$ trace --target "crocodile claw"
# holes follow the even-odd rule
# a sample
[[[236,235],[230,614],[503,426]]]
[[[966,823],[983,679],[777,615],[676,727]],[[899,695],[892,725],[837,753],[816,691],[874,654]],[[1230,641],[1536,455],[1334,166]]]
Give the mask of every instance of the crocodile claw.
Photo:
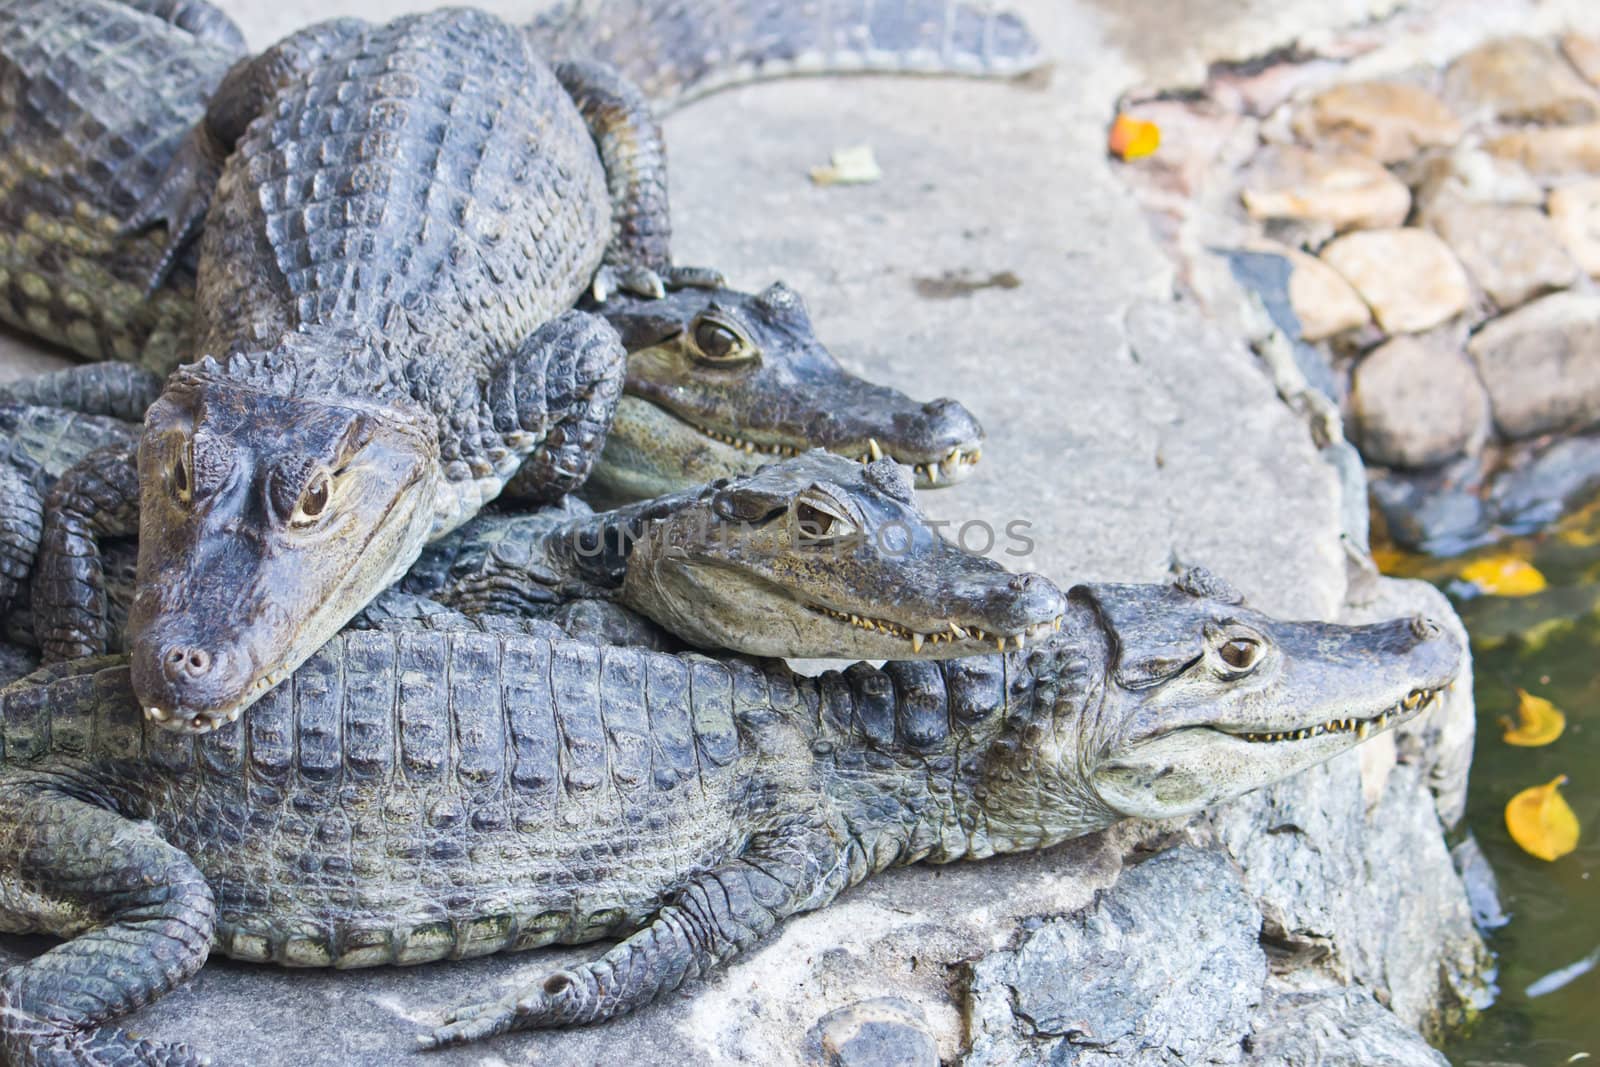
[[[671,290],[692,288],[699,289],[716,289],[725,286],[725,278],[721,272],[711,268],[680,266],[667,266],[660,271],[644,266],[626,266],[604,265],[597,272],[592,285],[592,296],[596,303],[604,303],[613,293],[624,292],[649,299],[661,299]]]
[[[168,231],[168,239],[161,256],[146,283],[146,296],[151,295],[164,283],[179,258],[200,233],[223,166],[224,152],[201,123],[191,130],[171,162],[161,182],[118,232],[121,237],[133,236],[157,224],[164,224]]]
[[[460,1007],[447,1015],[445,1023],[428,1034],[418,1035],[418,1047],[423,1050],[436,1050],[475,1042],[506,1033],[518,1028],[521,1001],[508,999],[497,1001],[489,1001]]]

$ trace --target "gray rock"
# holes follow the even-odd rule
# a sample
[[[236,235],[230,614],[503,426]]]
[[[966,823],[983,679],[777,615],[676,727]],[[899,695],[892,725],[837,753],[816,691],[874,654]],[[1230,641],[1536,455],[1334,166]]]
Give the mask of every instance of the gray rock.
[[[1070,1063],[1075,1065],[1236,1063],[1242,1058],[1244,1039],[1266,975],[1266,957],[1257,939],[1261,919],[1237,872],[1222,854],[1191,847],[1179,846],[1129,869],[1117,884],[1080,913],[1045,923],[1029,934],[1016,949],[993,954],[975,966],[970,992],[973,1045],[966,1062],[973,1067],[1024,1062]]]
[[[1313,992],[1273,992],[1260,1007],[1249,1042],[1253,1062],[1281,1067],[1448,1067],[1450,1062],[1375,1000],[1369,991],[1352,988],[1337,988]]]
[[[1486,932],[1506,925],[1510,920],[1501,903],[1497,879],[1491,865],[1474,835],[1468,833],[1466,837],[1451,849],[1452,858],[1467,894],[1474,921],[1479,930]]]
[[[1537,296],[1573,285],[1581,275],[1554,223],[1536,207],[1448,201],[1434,206],[1425,221],[1448,243],[1472,278],[1498,308],[1511,309]]]
[[[824,1067],[937,1067],[940,1062],[936,1040],[928,1030],[925,1016],[917,1006],[899,998],[885,997],[860,1002],[831,1012],[820,1020],[810,1033],[808,1043],[813,1062]]]
[[[1422,337],[1400,336],[1389,341],[1364,358],[1355,371],[1350,399],[1352,430],[1366,459],[1378,465],[1415,469],[1432,467],[1480,449],[1490,430],[1488,397],[1471,362],[1463,355],[1453,331],[1439,331]]]
[[[1600,420],[1600,297],[1578,293],[1558,293],[1533,302],[1484,326],[1467,345],[1490,397],[1495,425],[1501,434],[1514,440],[1550,432],[1581,430]]]
[[[1522,533],[1541,529],[1600,490],[1600,436],[1592,434],[1560,439],[1538,448],[1497,476],[1489,494],[1488,502],[1496,522],[1508,531]]]

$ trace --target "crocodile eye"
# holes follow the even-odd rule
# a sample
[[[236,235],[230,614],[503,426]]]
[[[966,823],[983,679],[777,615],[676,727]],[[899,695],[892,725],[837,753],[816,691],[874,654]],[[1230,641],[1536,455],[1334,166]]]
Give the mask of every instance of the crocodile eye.
[[[331,496],[331,478],[327,471],[319,470],[309,482],[296,505],[291,521],[295,525],[307,525],[316,521],[325,512]]]
[[[1260,642],[1246,638],[1233,638],[1222,644],[1218,650],[1219,658],[1230,668],[1237,671],[1248,670],[1258,662],[1263,652]]]
[[[746,359],[751,355],[750,347],[739,333],[724,323],[708,318],[703,318],[695,326],[693,332],[694,342],[700,356],[709,361],[718,362],[728,362]]]
[[[854,536],[857,532],[857,525],[835,505],[815,499],[803,498],[795,502],[794,515],[797,539],[800,544],[820,544]]]

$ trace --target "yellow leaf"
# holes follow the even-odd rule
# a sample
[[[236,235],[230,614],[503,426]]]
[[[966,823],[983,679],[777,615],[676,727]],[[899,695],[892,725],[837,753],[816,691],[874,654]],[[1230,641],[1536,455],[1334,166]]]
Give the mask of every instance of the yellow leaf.
[[[1540,747],[1551,743],[1562,735],[1566,722],[1565,715],[1548,700],[1518,689],[1519,701],[1517,712],[1519,721],[1514,726],[1509,719],[1502,718],[1501,722],[1507,731],[1503,734],[1503,741],[1514,746],[1523,747]]]
[[[1160,128],[1155,123],[1134,118],[1122,113],[1114,121],[1108,140],[1109,151],[1123,160],[1131,160],[1146,157],[1154,153],[1160,145]]]
[[[1524,851],[1538,858],[1553,861],[1573,851],[1578,841],[1580,829],[1575,814],[1557,790],[1569,780],[1563,775],[1546,784],[1526,789],[1514,796],[1506,808],[1506,824],[1512,838]]]
[[[1510,597],[1528,596],[1543,591],[1547,584],[1543,574],[1529,562],[1507,555],[1485,557],[1470,563],[1461,570],[1460,576],[1487,594]]]
[[[831,155],[830,166],[811,168],[810,179],[817,185],[842,185],[875,183],[883,177],[871,145],[858,145],[835,150]]]

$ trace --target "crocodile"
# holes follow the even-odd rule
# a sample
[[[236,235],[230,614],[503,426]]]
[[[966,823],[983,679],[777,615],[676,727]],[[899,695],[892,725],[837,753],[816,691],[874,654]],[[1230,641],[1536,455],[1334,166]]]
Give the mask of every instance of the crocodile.
[[[0,85],[15,85],[10,96],[0,94],[0,122],[7,134],[0,164],[0,319],[94,359],[140,360],[164,375],[174,368],[193,315],[193,264],[188,260],[146,300],[141,289],[160,261],[164,243],[154,233],[118,240],[119,225],[150,197],[188,129],[204,115],[204,100],[240,51],[231,22],[204,4],[186,3],[170,14],[207,32],[197,35],[113,0],[49,0],[48,8],[15,0],[0,16]],[[593,493],[607,505],[647,498],[757,466],[764,457],[821,446],[854,456],[885,455],[916,467],[919,488],[952,484],[967,474],[980,454],[983,432],[969,412],[948,398],[924,404],[848,375],[817,341],[796,294],[778,285],[761,293],[678,291],[660,308],[634,297],[596,305],[632,348],[657,349],[629,360],[617,423],[595,473]],[[1015,16],[917,0],[877,5],[871,21],[811,20],[797,9],[733,0],[694,7],[613,0],[550,12],[529,29],[545,53],[605,61],[648,83],[658,110],[738,81],[802,72],[885,69],[1009,76],[1038,66],[1038,47]],[[647,226],[664,243],[671,225],[663,187]]]
[[[996,561],[970,553],[938,537],[918,507],[907,469],[886,459],[862,466],[821,449],[702,487],[598,514],[573,505],[530,514],[486,512],[425,550],[400,585],[404,591],[471,613],[541,617],[587,639],[776,656],[946,658],[1022,646],[1059,626],[1064,607],[1059,590],[1039,574],[1012,574]],[[47,536],[40,554],[34,610],[48,616],[48,600],[79,561]],[[79,629],[102,628],[107,647],[118,646],[117,609],[130,595],[111,580],[104,595],[84,606]],[[181,719],[164,706],[147,706],[149,718],[176,731],[207,732],[238,718],[244,703],[217,713],[196,712]],[[269,672],[257,685],[267,690],[287,673]],[[50,497],[53,508],[68,506],[59,492]]]
[[[1184,816],[1309,767],[1422,713],[1461,670],[1462,645],[1426,617],[1360,626],[1282,622],[1253,611],[1221,579],[1193,570],[1169,585],[1087,584],[1070,590],[1064,627],[1023,651],[798,676],[778,661],[662,654],[503,634],[451,631],[342,633],[243,720],[199,739],[159,730],[143,718],[126,661],[105,659],[50,667],[0,692],[0,927],[69,939],[0,976],[0,1054],[21,1065],[101,1063],[197,1064],[194,1050],[129,1036],[114,1021],[190,979],[212,953],[291,966],[411,964],[600,939],[621,939],[591,962],[549,970],[504,996],[452,1010],[420,1043],[434,1049],[522,1029],[596,1023],[635,1009],[756,945],[787,917],[826,906],[847,888],[898,863],[956,861],[1043,848],[1126,819]]]

